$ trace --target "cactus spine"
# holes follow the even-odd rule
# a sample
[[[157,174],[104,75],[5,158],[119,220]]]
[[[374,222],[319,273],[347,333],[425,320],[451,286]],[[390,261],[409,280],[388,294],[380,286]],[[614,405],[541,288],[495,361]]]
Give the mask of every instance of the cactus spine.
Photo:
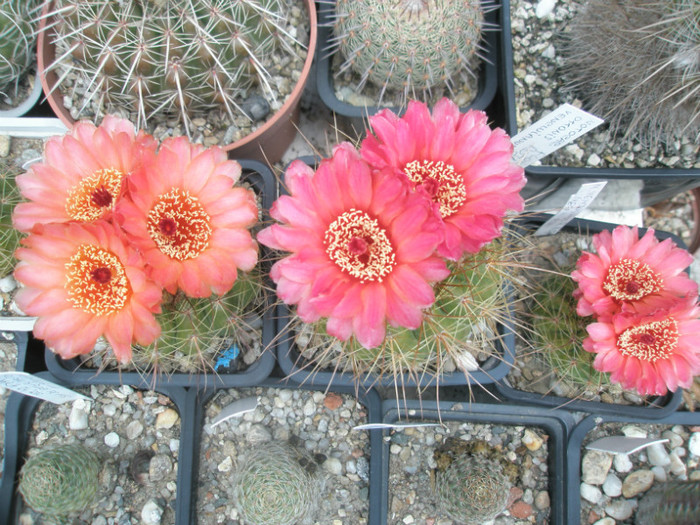
[[[19,191],[15,183],[15,178],[19,173],[19,169],[7,162],[0,162],[0,278],[4,277],[12,272],[16,263],[14,256],[14,252],[19,246],[20,240],[23,236],[13,227],[12,220],[12,212],[16,204],[20,203],[21,197]]]
[[[452,94],[452,87],[468,75],[475,76],[474,70],[479,51],[483,21],[482,1],[476,0],[402,0],[378,2],[371,0],[337,0],[332,19],[335,38],[331,52],[339,50],[343,58],[340,72],[351,69],[361,76],[358,91],[368,82],[382,88],[377,104],[381,103],[385,90],[403,93],[403,99],[423,97],[435,87],[445,86]]]
[[[640,501],[635,518],[635,525],[694,525],[700,522],[700,481],[672,481],[652,487]]]
[[[36,511],[52,516],[64,516],[74,512],[78,512],[94,503],[99,485],[99,475],[102,463],[98,455],[91,450],[79,444],[69,444],[42,451],[27,460],[20,473],[19,491],[28,505]]]
[[[20,79],[30,68],[35,61],[36,30],[38,14],[42,4],[41,0],[0,0],[0,93],[9,97],[17,94]]]

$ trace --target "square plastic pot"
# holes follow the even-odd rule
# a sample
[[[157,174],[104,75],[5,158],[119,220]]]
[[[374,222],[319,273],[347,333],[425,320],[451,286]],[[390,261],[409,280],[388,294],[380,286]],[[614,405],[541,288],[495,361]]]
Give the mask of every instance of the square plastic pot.
[[[507,402],[524,405],[531,405],[562,409],[593,414],[607,414],[628,417],[637,417],[654,419],[666,417],[677,409],[682,400],[682,394],[680,390],[669,392],[665,395],[652,397],[646,406],[634,406],[573,399],[552,395],[546,395],[523,391],[513,388],[505,377],[494,384],[497,393]],[[606,230],[612,230],[618,225],[581,219],[574,219],[564,227],[562,231],[575,232],[582,232],[593,234]],[[541,215],[527,218],[522,224],[523,232],[536,230],[539,226],[549,219],[550,215]],[[675,235],[666,232],[656,231],[655,236],[660,240],[671,238],[680,248],[685,248],[683,241]],[[639,228],[640,236],[646,232],[647,228]]]
[[[567,490],[565,474],[566,466],[566,450],[569,432],[574,426],[574,419],[570,414],[553,412],[549,410],[535,407],[521,407],[488,403],[444,402],[411,400],[398,402],[394,400],[385,400],[383,404],[384,414],[383,423],[395,425],[418,423],[437,423],[444,424],[448,422],[484,424],[498,426],[512,426],[535,427],[546,433],[548,476],[548,489],[550,497],[549,525],[571,525],[578,522],[566,522],[566,508]],[[389,461],[391,441],[388,430],[383,430],[385,434],[383,456],[384,488],[382,506],[383,525],[387,523],[388,518],[389,478]]]

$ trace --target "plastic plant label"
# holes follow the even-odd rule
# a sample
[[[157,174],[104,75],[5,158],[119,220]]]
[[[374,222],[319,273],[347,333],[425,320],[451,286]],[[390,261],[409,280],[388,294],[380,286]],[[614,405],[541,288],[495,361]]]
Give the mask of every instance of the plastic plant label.
[[[35,376],[25,372],[14,371],[0,373],[0,386],[20,393],[26,395],[34,397],[57,404],[61,404],[74,401],[80,399],[92,401],[90,398],[81,394],[47,380]]]
[[[576,139],[605,121],[569,104],[564,104],[546,116],[511,138],[514,146],[513,159],[516,164],[526,167]]]
[[[570,197],[562,209],[538,228],[535,233],[536,236],[542,236],[555,234],[559,231],[574,218],[591,204],[607,183],[606,181],[599,181],[590,183],[582,184],[578,191]]]
[[[37,319],[36,317],[27,317],[20,316],[16,317],[0,317],[0,330],[5,331],[10,331],[27,332],[32,330]]]
[[[242,414],[254,411],[257,407],[258,401],[257,397],[248,397],[235,401],[223,408],[221,412],[215,417],[214,417],[210,426],[212,428],[228,419],[242,415]]]
[[[658,443],[664,443],[670,441],[667,439],[654,439],[638,437],[616,436],[605,437],[588,444],[585,448],[592,450],[612,453],[617,454],[630,454],[641,450],[651,445]]]
[[[353,427],[353,430],[362,430],[385,429],[400,429],[418,427],[429,427],[442,426],[438,423],[408,423],[400,424],[378,423],[372,423],[368,424],[364,424]]]

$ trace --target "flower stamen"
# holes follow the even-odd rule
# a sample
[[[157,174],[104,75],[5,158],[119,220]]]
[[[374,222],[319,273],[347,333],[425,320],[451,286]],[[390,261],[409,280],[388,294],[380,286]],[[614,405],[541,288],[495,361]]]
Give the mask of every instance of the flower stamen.
[[[618,338],[618,346],[623,356],[629,356],[653,363],[660,359],[667,359],[673,355],[678,344],[679,334],[677,322],[672,318],[651,322],[625,330]]]
[[[85,244],[79,246],[76,252],[66,265],[66,279],[65,286],[70,301],[74,307],[94,315],[108,315],[122,310],[131,294],[130,284],[124,267],[118,257],[111,252],[95,245]]]
[[[455,171],[454,167],[441,161],[415,160],[405,165],[404,172],[413,184],[414,189],[420,187],[424,189],[434,202],[438,203],[440,213],[443,219],[452,215],[458,211],[466,200],[467,196],[466,190],[462,176]]]
[[[161,252],[173,259],[181,261],[197,257],[209,246],[209,241],[212,233],[211,220],[198,198],[192,196],[185,190],[174,188],[169,192],[159,196],[156,203],[151,209],[147,217],[147,229],[150,236]]]
[[[663,287],[663,278],[648,265],[636,259],[620,259],[620,261],[611,265],[604,280],[603,285],[604,290],[613,298],[622,301],[637,301],[651,294],[660,292]]]
[[[123,179],[123,173],[113,168],[98,170],[91,175],[82,179],[78,184],[69,190],[65,205],[66,212],[71,219],[80,222],[92,222],[100,218],[108,211],[112,210],[121,191]]]
[[[376,220],[363,211],[352,209],[338,217],[328,228],[324,237],[326,252],[334,263],[344,271],[363,282],[367,281],[375,281],[382,282],[383,278],[391,272],[396,263],[393,247],[385,231]]]

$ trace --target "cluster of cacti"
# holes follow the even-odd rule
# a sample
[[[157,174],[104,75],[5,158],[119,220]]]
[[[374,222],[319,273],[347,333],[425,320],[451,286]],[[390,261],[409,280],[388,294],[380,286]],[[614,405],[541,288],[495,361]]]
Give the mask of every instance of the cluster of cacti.
[[[244,522],[249,525],[294,525],[312,517],[315,510],[320,485],[315,461],[303,450],[295,448],[285,443],[271,442],[251,450],[237,469],[233,481],[235,504]]]
[[[241,339],[246,331],[246,324],[250,322],[246,316],[256,315],[251,306],[263,299],[262,281],[259,272],[240,273],[230,292],[220,296],[214,295],[204,298],[191,298],[180,292],[174,296],[168,295],[163,305],[163,312],[156,317],[161,327],[161,334],[157,340],[147,347],[135,346],[133,360],[138,365],[161,367],[169,360],[177,360],[178,368],[184,370],[209,369],[217,353],[235,344],[243,347]]]
[[[87,87],[89,96],[103,104],[108,111],[129,109],[140,128],[156,113],[180,117],[187,131],[189,120],[213,108],[219,108],[232,119],[242,113],[241,105],[253,86],[271,102],[275,99],[271,75],[266,65],[274,49],[283,49],[292,56],[297,53],[297,42],[285,28],[289,11],[295,6],[301,6],[301,0],[146,0],[123,2],[108,0],[56,0],[53,9],[56,19],[57,62],[51,68],[57,68],[59,63],[79,74]]]
[[[635,525],[695,525],[700,523],[700,481],[683,481],[677,480],[656,485],[646,492],[639,502],[635,517]]]
[[[18,248],[22,234],[13,227],[12,220],[12,212],[15,206],[21,199],[19,191],[15,183],[15,178],[20,172],[18,168],[5,161],[0,161],[0,278],[4,277],[12,272],[16,263],[14,256],[14,252]]]
[[[607,375],[595,370],[593,363],[595,355],[584,350],[581,343],[587,336],[586,326],[589,321],[584,317],[578,315],[576,311],[576,301],[572,292],[578,287],[567,272],[561,273],[549,273],[534,281],[530,306],[530,322],[535,350],[545,361],[554,373],[559,381],[578,389],[597,387],[608,382]]]
[[[380,2],[372,0],[337,0],[331,17],[334,31],[333,46],[325,52],[339,51],[344,59],[338,71],[353,70],[361,79],[356,90],[361,91],[367,81],[382,89],[376,104],[380,104],[386,90],[402,93],[404,100],[410,97],[419,98],[437,87],[444,87],[451,92],[454,85],[462,82],[468,76],[475,77],[483,25],[484,7],[489,3],[476,0],[403,0]]]
[[[16,94],[21,77],[35,63],[36,28],[38,24],[38,14],[42,4],[42,0],[0,0],[0,94],[7,96]]]
[[[503,473],[501,465],[497,462],[480,455],[461,454],[457,456],[443,468],[437,468],[435,472],[435,494],[438,511],[445,514],[454,521],[468,525],[479,525],[492,519],[505,510],[510,492],[510,483],[508,479]]]
[[[586,109],[606,119],[612,131],[650,143],[667,142],[681,136],[697,138],[700,133],[700,7],[696,0],[631,0],[625,1],[589,0],[572,21],[563,49],[565,68],[571,86],[586,103]]]
[[[80,444],[67,444],[44,450],[30,457],[23,466],[20,474],[19,491],[27,504],[36,511],[52,517],[61,516],[80,511],[94,503],[99,486],[99,476],[102,466],[102,461],[96,453]]]

